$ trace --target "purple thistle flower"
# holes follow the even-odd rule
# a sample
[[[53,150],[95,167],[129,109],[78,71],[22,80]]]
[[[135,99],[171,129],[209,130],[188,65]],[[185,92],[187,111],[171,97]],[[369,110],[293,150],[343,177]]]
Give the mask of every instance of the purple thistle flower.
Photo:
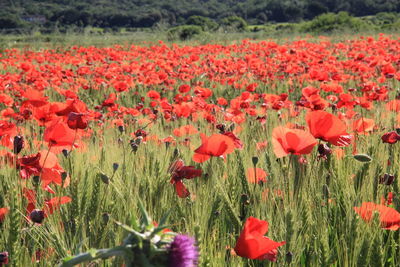
[[[177,235],[174,239],[172,243],[170,244],[169,251],[168,266],[173,267],[192,267],[197,266],[198,262],[198,258],[199,254],[195,239],[189,236],[185,235]]]

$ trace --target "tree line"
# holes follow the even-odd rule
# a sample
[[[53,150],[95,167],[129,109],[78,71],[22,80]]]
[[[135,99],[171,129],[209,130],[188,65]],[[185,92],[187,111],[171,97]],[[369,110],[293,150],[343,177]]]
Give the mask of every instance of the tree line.
[[[228,17],[242,17],[246,23],[256,25],[264,24],[268,22],[297,22],[312,19],[321,14],[329,12],[337,13],[344,10],[353,16],[363,16],[372,15],[382,12],[400,12],[400,0],[382,0],[378,1],[372,0],[165,0],[161,1],[153,0],[43,0],[2,0],[0,4],[0,29],[18,29],[36,26],[49,30],[71,26],[82,27],[92,26],[102,28],[119,28],[123,27],[134,28],[145,28],[160,25],[174,26],[186,24],[190,17],[199,16],[208,18],[218,24]]]

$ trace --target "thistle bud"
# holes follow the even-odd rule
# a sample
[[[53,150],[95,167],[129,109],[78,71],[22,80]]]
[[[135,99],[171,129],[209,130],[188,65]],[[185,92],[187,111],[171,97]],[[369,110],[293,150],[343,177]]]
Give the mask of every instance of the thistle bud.
[[[23,136],[18,135],[14,137],[13,143],[14,149],[14,153],[16,154],[21,153],[19,152],[23,149],[24,145],[24,140]]]
[[[45,217],[45,214],[43,210],[35,209],[30,213],[29,217],[32,222],[40,224],[41,223],[42,223]]]

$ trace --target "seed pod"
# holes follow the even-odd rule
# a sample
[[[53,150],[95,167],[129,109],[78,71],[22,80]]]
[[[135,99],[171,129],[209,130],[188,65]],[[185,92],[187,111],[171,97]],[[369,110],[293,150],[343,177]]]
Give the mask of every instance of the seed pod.
[[[352,157],[358,161],[367,163],[365,162],[371,162],[372,160],[372,159],[369,155],[365,154],[357,154]]]
[[[256,166],[258,162],[259,158],[258,160],[258,157],[254,156],[256,157],[252,157],[252,162],[254,166]]]

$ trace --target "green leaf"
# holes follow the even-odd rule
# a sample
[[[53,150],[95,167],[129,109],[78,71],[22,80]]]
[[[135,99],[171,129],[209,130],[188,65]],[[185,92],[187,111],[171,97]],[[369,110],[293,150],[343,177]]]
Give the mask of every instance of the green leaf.
[[[147,228],[150,224],[152,221],[150,217],[145,209],[141,200],[139,199],[138,198],[138,203],[141,214],[141,224],[145,226]]]

